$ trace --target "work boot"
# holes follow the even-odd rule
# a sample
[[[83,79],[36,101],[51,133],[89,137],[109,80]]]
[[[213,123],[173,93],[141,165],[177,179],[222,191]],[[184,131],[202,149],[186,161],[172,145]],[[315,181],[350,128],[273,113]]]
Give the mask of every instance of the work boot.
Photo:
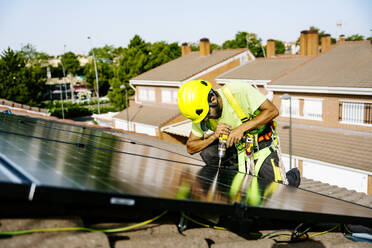
[[[299,187],[301,180],[300,173],[298,169],[299,168],[294,168],[290,170],[286,173],[287,180],[289,185],[297,188]]]

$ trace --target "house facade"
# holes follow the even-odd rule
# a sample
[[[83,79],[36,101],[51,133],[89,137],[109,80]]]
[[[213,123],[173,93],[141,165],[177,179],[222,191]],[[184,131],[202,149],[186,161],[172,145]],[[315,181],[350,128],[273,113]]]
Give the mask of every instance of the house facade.
[[[369,41],[355,42],[340,42],[334,46],[330,46],[330,36],[321,37],[322,44],[319,48],[317,32],[301,32],[300,56],[286,57],[277,56],[266,60],[257,60],[253,62],[218,77],[217,82],[222,84],[228,81],[245,81],[254,85],[271,100],[281,110],[278,119],[284,161],[288,170],[290,164],[299,168],[304,177],[362,192],[372,194],[372,134],[372,45]],[[289,128],[292,129],[292,140],[289,140]],[[289,149],[289,143],[292,143],[292,153]]]
[[[210,81],[214,87],[220,87],[215,80],[216,76],[243,64],[255,59],[248,49],[215,50],[211,52],[210,47],[210,43],[208,39],[204,38],[200,40],[199,51],[191,51],[191,47],[186,43],[182,44],[182,56],[179,58],[157,67],[135,77],[130,80],[130,84],[135,90],[134,104],[113,118],[113,126],[117,128],[158,137],[167,140],[178,141],[178,139],[160,131],[161,127],[186,120],[180,113],[177,106],[177,93],[180,86],[185,82],[196,79],[202,79]],[[154,123],[155,116],[161,116],[161,120]],[[124,112],[130,112],[126,115]]]

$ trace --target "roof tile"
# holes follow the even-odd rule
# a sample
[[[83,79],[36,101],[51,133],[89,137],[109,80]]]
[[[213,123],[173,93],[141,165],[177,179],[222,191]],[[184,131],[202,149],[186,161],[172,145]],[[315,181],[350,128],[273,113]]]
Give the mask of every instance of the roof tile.
[[[131,79],[134,80],[142,80],[165,81],[183,81],[209,68],[244,52],[248,49],[231,49],[229,50],[213,50],[211,54],[206,56],[200,56],[198,52],[192,52],[187,55],[171,61],[139,75]]]

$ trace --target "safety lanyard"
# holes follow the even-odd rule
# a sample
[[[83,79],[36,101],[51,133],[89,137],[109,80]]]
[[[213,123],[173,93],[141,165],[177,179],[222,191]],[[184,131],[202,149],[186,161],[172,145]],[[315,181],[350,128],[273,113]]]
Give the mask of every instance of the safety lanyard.
[[[242,109],[236,100],[232,93],[230,89],[225,85],[226,86],[222,87],[222,91],[224,95],[227,99],[229,103],[232,107],[242,122],[243,123],[249,120],[247,116]]]

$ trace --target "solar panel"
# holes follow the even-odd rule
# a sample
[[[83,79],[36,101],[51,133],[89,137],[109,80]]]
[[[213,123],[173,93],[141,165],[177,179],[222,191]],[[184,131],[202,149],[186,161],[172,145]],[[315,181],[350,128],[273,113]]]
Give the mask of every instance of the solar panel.
[[[372,221],[372,209],[362,206],[276,183],[267,181],[226,168],[206,166],[200,160],[175,152],[140,142],[133,137],[122,138],[99,130],[44,120],[0,114],[0,187],[9,189],[0,191],[0,201],[16,199],[25,201],[61,204],[88,204],[99,206],[128,206],[151,209],[196,210],[234,215],[268,217],[280,219],[311,220],[357,223],[367,223]]]

